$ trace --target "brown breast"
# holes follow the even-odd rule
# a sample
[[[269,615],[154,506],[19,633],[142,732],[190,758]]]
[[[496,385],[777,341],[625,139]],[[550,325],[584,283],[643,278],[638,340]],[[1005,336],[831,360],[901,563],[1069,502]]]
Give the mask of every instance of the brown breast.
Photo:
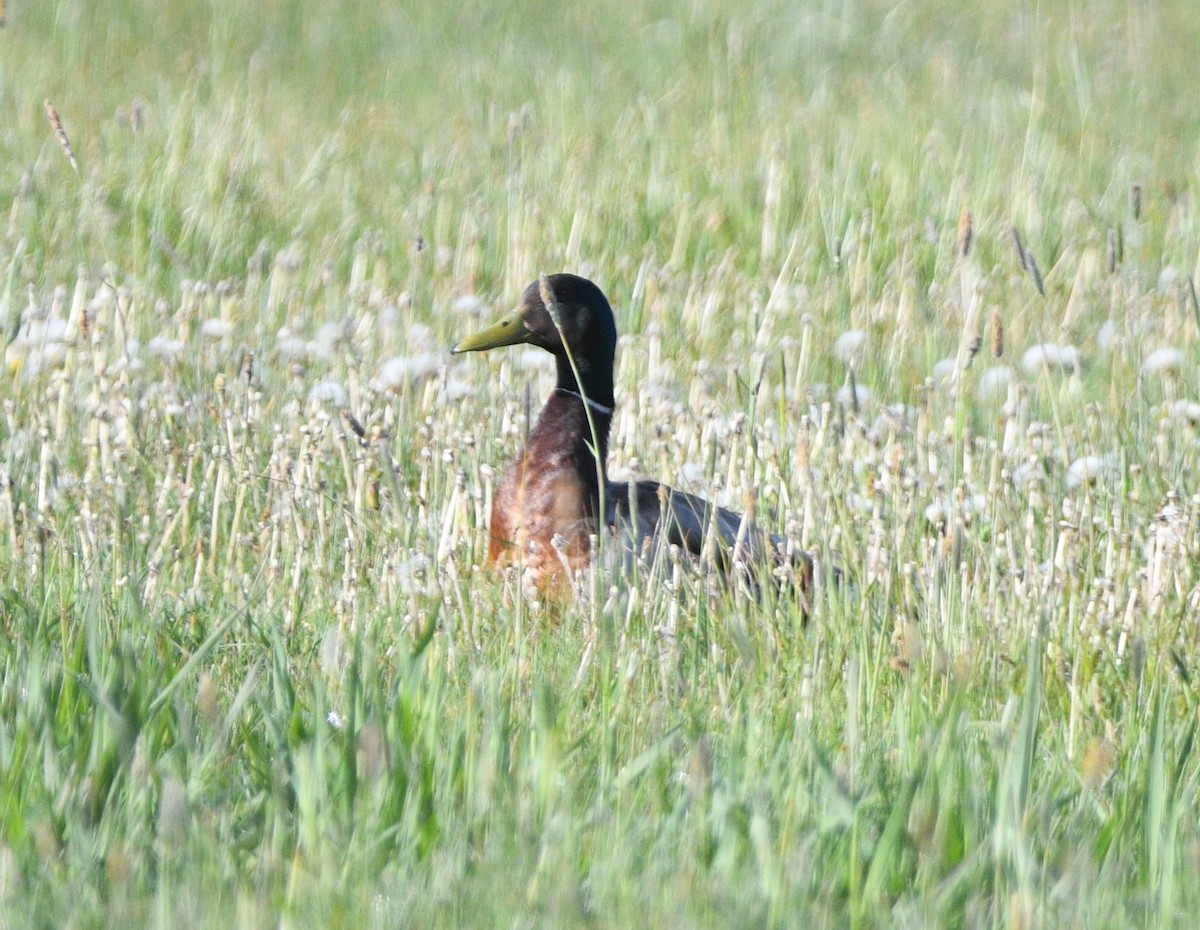
[[[587,420],[581,413],[582,405],[564,398],[551,398],[531,435],[528,446],[508,469],[495,495],[491,516],[489,559],[494,565],[521,565],[543,593],[560,586],[564,576],[588,565],[591,535],[597,532],[598,478],[595,458],[582,432]]]

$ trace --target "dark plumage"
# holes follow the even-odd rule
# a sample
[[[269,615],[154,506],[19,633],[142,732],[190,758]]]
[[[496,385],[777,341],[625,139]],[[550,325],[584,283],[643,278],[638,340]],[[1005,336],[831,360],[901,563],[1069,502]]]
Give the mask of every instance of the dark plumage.
[[[812,585],[812,559],[805,553],[787,554],[783,541],[765,533],[737,513],[654,481],[608,482],[605,465],[614,404],[613,381],[617,333],[611,306],[599,288],[586,278],[559,273],[529,284],[516,311],[486,330],[462,340],[450,351],[460,353],[523,343],[539,346],[555,356],[558,382],[529,437],[528,444],[506,472],[497,490],[491,516],[489,559],[496,564],[523,564],[543,591],[555,587],[568,567],[572,572],[589,564],[591,535],[600,532],[600,482],[604,481],[604,524],[635,552],[643,552],[647,541],[665,540],[696,556],[709,553],[725,569],[744,567],[751,576],[786,566],[806,601]]]

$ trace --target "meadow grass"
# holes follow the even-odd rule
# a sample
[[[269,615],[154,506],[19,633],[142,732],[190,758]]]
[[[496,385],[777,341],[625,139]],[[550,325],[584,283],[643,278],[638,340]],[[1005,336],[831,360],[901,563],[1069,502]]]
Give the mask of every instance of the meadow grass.
[[[0,320],[5,336],[0,433],[0,926],[1186,927],[1200,910],[1200,768],[1196,763],[1200,420],[1196,110],[1198,23],[1188,2],[885,2],[562,4],[171,3],[115,0],[90,4],[9,4],[0,40]],[[550,385],[549,357],[516,349],[452,360],[446,347],[513,303],[540,271],[591,275],[613,299],[621,332],[612,471],[652,475],[740,508],[844,570],[847,584],[822,589],[809,625],[793,600],[709,594],[708,579],[676,563],[590,578],[588,596],[564,607],[536,603],[484,566],[490,494]]]

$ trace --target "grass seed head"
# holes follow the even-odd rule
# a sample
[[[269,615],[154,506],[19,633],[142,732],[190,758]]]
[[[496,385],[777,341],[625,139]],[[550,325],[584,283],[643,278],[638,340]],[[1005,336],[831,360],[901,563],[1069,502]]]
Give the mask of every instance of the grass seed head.
[[[1044,280],[1038,264],[1035,257],[1030,250],[1026,250],[1024,257],[1024,265],[1030,273],[1040,296],[1045,297],[1045,293]]]
[[[973,239],[973,214],[965,205],[960,214],[958,226],[958,241],[959,255],[964,258],[969,255]]]
[[[1023,271],[1028,271],[1027,258],[1027,254],[1018,228],[1015,224],[1010,227],[1010,233],[1018,260]]]
[[[70,140],[66,132],[59,114],[53,103],[47,97],[44,101],[45,110],[52,129],[73,170],[78,174],[79,168]]]

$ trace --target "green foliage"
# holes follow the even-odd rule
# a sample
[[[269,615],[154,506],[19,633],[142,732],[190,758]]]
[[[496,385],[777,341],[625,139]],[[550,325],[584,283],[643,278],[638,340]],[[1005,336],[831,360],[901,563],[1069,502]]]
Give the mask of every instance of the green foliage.
[[[0,42],[0,330],[0,676],[0,926],[1187,927],[1200,910],[1195,619],[1200,567],[1197,222],[1193,59],[1200,28],[1190,4],[861,2],[336,4],[110,2],[9,4]],[[490,493],[547,388],[548,364],[517,352],[450,360],[445,348],[545,270],[591,275],[612,296],[622,334],[612,471],[647,473],[742,508],[846,574],[820,591],[810,625],[790,599],[713,591],[713,579],[667,559],[622,576],[591,572],[578,601],[541,604],[485,565]],[[74,170],[46,116],[51,100],[77,158]]]

